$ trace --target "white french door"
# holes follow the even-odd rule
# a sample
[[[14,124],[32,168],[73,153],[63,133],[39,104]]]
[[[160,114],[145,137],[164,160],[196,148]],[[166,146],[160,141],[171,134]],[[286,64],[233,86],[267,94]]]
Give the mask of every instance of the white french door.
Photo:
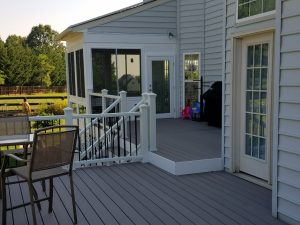
[[[240,171],[244,172],[270,182],[271,150],[271,106],[271,91],[272,69],[272,47],[273,38],[272,34],[267,34],[243,39],[242,44],[242,62],[241,85],[241,127],[240,166]]]
[[[153,93],[157,94],[156,101],[156,110],[158,118],[165,118],[174,117],[174,91],[173,87],[174,79],[174,59],[171,57],[148,57],[148,82],[149,88]]]

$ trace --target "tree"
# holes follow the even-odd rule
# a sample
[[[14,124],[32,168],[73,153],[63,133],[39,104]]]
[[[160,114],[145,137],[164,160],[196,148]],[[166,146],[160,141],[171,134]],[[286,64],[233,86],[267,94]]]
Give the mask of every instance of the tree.
[[[60,42],[56,40],[58,33],[52,29],[50,25],[41,25],[33,27],[30,33],[27,37],[26,42],[29,47],[33,49],[36,55],[43,54],[48,56],[48,63],[54,67],[52,71],[49,75],[51,80],[52,85],[65,85],[66,81],[66,77],[65,54],[65,48]]]
[[[31,49],[25,45],[25,39],[19,36],[12,35],[7,38],[5,45],[6,51],[6,56],[4,60],[4,64],[3,73],[5,77],[5,85],[18,85],[22,86],[28,84],[30,80],[32,69],[32,63],[33,55]]]
[[[43,54],[39,54],[35,59],[33,64],[33,68],[31,80],[31,84],[36,85],[40,85],[49,87],[51,84],[50,73],[54,70],[54,66],[49,63],[49,60],[47,55]]]
[[[6,59],[7,54],[6,53],[5,43],[1,40],[1,37],[0,39],[0,85],[6,84],[5,83],[5,77],[6,77],[4,73],[4,71]]]
[[[50,25],[44,25],[40,24],[37,26],[32,27],[30,34],[27,37],[26,42],[29,47],[33,49],[40,50],[44,48],[52,47],[56,47],[60,45],[55,39],[58,34],[59,33],[53,30],[52,29]]]

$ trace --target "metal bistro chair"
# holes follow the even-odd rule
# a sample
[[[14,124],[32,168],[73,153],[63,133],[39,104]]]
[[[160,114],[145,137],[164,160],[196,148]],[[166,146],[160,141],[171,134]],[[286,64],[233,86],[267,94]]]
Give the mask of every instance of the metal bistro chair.
[[[22,162],[27,162],[27,166],[20,167],[11,169],[11,173],[21,177],[29,184],[30,203],[26,203],[22,205],[7,208],[6,203],[6,190],[5,177],[6,179],[5,173],[1,173],[2,186],[3,192],[3,205],[2,210],[3,212],[2,225],[6,225],[6,212],[27,205],[31,205],[33,221],[34,225],[37,225],[35,210],[35,203],[39,203],[42,201],[49,200],[49,206],[48,211],[50,214],[53,210],[52,206],[53,200],[53,178],[69,174],[74,218],[74,223],[77,224],[77,219],[72,172],[72,166],[78,133],[78,126],[67,126],[64,125],[60,126],[55,126],[41,129],[34,131],[34,138],[31,156],[31,159],[27,160],[22,159],[12,154],[5,155],[4,162],[4,169],[6,165],[9,157]],[[49,197],[41,199],[36,198],[33,183],[35,182],[49,180]]]
[[[8,153],[12,153],[17,154],[15,153],[23,154],[23,157],[27,157],[28,148],[30,136],[30,124],[29,120],[28,115],[21,115],[23,114],[15,115],[11,115],[1,114],[0,117],[0,147],[5,148],[9,149],[8,146],[14,146],[14,143],[18,144],[23,145],[24,148],[20,149],[10,149]],[[4,151],[5,149],[2,152],[0,149],[0,165],[1,165],[2,158],[3,154],[4,153],[8,151]],[[0,185],[0,200],[2,197],[1,186],[1,182]]]

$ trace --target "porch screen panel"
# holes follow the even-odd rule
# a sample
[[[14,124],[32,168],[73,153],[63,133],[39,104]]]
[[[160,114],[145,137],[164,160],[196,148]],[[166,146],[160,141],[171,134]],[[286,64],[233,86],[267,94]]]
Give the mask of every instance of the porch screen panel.
[[[141,51],[138,49],[117,49],[117,69],[118,85],[119,91],[123,90],[127,92],[127,96],[139,96],[141,93]]]
[[[114,49],[92,49],[92,57],[93,79],[93,84],[94,86],[93,91],[96,92],[101,92],[102,89],[106,89],[109,90],[109,94],[114,94],[115,96],[118,92],[117,87],[116,65],[116,50]]]
[[[83,53],[83,49],[76,51],[76,63],[77,81],[77,93],[79,97],[85,97],[85,87],[84,70],[84,66]]]
[[[75,82],[75,73],[74,56],[74,52],[70,52],[69,54],[68,52],[68,73],[69,87],[69,91],[70,95],[74,95],[74,96],[76,95]]]

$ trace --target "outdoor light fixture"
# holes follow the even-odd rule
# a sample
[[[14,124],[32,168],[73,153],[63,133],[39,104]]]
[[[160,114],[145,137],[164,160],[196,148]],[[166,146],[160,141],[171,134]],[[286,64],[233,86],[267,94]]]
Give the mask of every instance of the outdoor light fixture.
[[[171,32],[169,32],[168,37],[169,35],[169,39],[173,39],[174,38],[174,34]]]

